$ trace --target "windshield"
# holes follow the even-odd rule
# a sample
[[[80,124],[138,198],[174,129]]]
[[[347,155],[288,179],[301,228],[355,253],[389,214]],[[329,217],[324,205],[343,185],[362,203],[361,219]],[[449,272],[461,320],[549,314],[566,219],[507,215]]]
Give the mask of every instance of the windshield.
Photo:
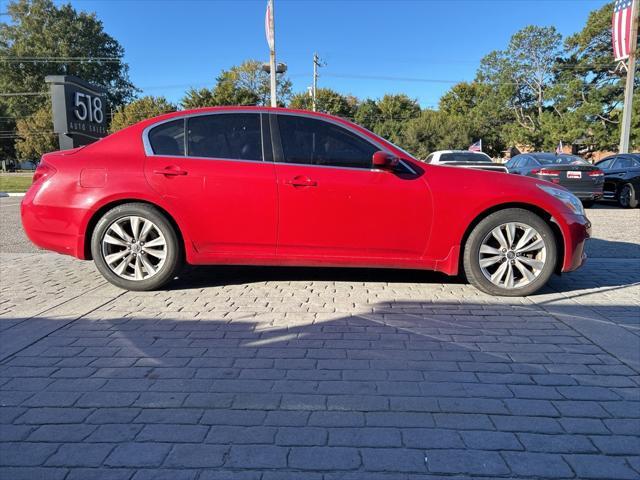
[[[590,165],[588,162],[581,158],[576,156],[559,156],[557,157],[546,157],[542,158],[538,157],[536,158],[540,164],[547,165]]]
[[[439,162],[480,162],[491,163],[491,159],[486,155],[481,153],[465,152],[454,152],[450,153],[445,153],[441,154]]]

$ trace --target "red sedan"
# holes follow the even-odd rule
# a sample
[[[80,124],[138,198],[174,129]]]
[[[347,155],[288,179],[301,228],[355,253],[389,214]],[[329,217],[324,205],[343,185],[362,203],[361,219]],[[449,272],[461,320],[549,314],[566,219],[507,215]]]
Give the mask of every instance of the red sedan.
[[[428,269],[455,275],[464,271],[469,282],[489,294],[513,296],[532,294],[545,284],[554,271],[572,271],[584,263],[584,243],[591,229],[579,199],[565,189],[542,180],[512,176],[501,173],[425,164],[396,146],[353,123],[328,115],[295,110],[248,107],[225,107],[176,112],[141,122],[88,146],[44,155],[22,204],[22,222],[29,237],[37,246],[84,259],[93,259],[101,273],[112,283],[128,290],[155,290],[176,276],[181,264],[227,264],[374,267]]]

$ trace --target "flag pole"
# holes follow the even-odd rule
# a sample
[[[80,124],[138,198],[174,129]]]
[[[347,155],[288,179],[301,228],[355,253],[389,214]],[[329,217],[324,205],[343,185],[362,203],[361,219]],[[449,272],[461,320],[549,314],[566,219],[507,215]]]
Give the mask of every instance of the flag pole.
[[[270,83],[271,103],[271,107],[277,107],[277,91],[276,93],[277,86],[276,77],[277,73],[276,62],[275,39],[275,23],[274,4],[274,0],[269,0],[270,6],[269,26],[271,31],[271,34],[273,39],[273,43],[270,49]]]
[[[629,153],[632,109],[634,83],[635,79],[636,62],[637,36],[639,21],[640,0],[635,0],[633,3],[631,31],[631,42],[629,56],[627,66],[627,73],[622,121],[621,126],[621,136],[619,149],[619,153]]]

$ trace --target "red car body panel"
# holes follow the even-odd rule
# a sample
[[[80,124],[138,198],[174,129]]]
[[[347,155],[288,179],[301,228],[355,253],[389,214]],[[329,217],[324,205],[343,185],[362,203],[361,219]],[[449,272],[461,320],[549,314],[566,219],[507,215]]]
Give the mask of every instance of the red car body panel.
[[[369,139],[411,166],[417,175],[401,176],[387,171],[250,161],[146,155],[142,138],[145,129],[159,121],[195,113],[187,111],[177,112],[141,122],[84,148],[44,155],[43,162],[57,170],[53,175],[37,180],[22,201],[22,221],[29,238],[40,247],[84,259],[88,257],[88,237],[102,210],[116,204],[131,201],[149,202],[164,210],[175,223],[184,242],[186,261],[191,264],[236,264],[383,267],[433,269],[449,274],[458,274],[461,248],[471,225],[485,214],[503,206],[518,205],[546,211],[561,232],[564,256],[560,266],[562,271],[573,271],[584,262],[584,244],[590,233],[590,225],[586,217],[575,215],[561,202],[537,187],[542,181],[494,172],[424,164],[372,133],[345,120],[323,114],[290,110],[253,107],[221,107],[197,110],[198,115],[204,112],[244,111],[301,114],[337,123]],[[184,169],[187,175],[168,176],[161,173],[165,169]]]

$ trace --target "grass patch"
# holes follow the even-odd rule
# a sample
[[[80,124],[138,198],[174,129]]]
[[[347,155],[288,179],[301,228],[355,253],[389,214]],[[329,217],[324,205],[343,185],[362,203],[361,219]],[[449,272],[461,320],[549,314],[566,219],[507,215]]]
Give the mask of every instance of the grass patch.
[[[15,193],[21,193],[26,192],[32,183],[32,176],[5,174],[0,175],[0,192]]]

